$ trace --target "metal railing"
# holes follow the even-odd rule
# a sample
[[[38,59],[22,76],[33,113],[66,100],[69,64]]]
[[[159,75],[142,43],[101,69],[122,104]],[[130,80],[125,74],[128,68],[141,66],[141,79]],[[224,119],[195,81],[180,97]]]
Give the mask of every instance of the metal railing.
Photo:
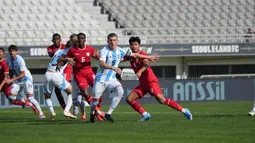
[[[201,75],[200,78],[203,79],[211,79],[226,78],[255,78],[255,74],[223,74],[219,75]]]

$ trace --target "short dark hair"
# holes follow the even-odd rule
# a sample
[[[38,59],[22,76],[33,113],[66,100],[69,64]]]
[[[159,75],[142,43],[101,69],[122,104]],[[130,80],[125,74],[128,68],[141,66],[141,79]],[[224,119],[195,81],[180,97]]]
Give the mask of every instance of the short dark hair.
[[[66,47],[66,48],[73,47],[74,41],[70,40],[68,42],[67,40]]]
[[[73,33],[74,34],[70,35],[70,39],[72,39],[72,38],[77,36],[77,34]]]
[[[0,47],[0,50],[4,51],[2,52],[4,53],[5,52],[4,48]]]
[[[18,47],[15,45],[10,45],[8,49],[8,51],[9,51],[13,50],[18,51]]]
[[[133,42],[138,42],[140,46],[141,41],[139,37],[136,37],[132,36],[131,38],[130,36],[129,43],[130,44]]]
[[[60,34],[56,33],[54,33],[52,37],[52,40],[55,36],[59,36],[57,37],[61,38]]]
[[[117,37],[118,39],[118,35],[115,33],[110,33],[107,37],[108,40],[110,37]]]
[[[81,35],[85,37],[86,39],[86,35],[83,33],[79,33],[78,35],[77,33],[77,37]]]

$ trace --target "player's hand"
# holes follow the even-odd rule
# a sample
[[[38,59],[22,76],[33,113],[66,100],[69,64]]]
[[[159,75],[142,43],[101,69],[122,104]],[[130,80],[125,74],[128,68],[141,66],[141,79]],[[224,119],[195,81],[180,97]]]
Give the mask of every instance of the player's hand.
[[[142,73],[141,72],[137,72],[136,75],[139,79],[140,78]]]
[[[152,62],[155,63],[155,61],[159,59],[160,56],[158,55],[150,55],[148,59]]]
[[[14,81],[11,79],[6,79],[5,83],[8,84],[12,83]]]
[[[75,63],[74,58],[67,58],[69,63],[70,63],[70,65],[74,66],[76,62]]]
[[[117,74],[121,75],[121,69],[120,68],[112,67],[112,68]]]

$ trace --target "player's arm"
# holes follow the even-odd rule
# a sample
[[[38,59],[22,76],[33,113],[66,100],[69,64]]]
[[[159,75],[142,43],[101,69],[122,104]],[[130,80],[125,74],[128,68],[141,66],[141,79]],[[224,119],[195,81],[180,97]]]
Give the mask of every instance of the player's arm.
[[[51,50],[49,46],[47,49],[49,57],[51,57],[51,59],[54,55],[54,53],[52,49]]]
[[[141,76],[144,71],[146,71],[149,65],[147,64],[149,64],[149,60],[148,59],[144,59],[143,62],[143,66],[142,67],[136,74],[138,78]]]
[[[119,74],[121,74],[121,69],[115,67],[107,64],[106,63],[105,64],[106,60],[107,51],[102,50],[100,53],[100,55],[99,64],[101,68],[110,69],[114,71]]]
[[[74,58],[66,57],[64,55],[60,56],[60,57],[57,62],[59,63],[57,64],[69,62],[70,64],[70,65],[74,66],[72,65],[75,65],[76,61],[75,63]]]
[[[96,50],[94,50],[92,57],[93,59],[98,60],[100,59],[100,52]]]
[[[7,84],[9,84],[14,81],[21,79],[25,77],[25,71],[26,67],[25,62],[23,58],[21,58],[19,64],[20,64],[19,71],[20,69],[20,74],[18,76],[14,77],[10,78],[12,79],[7,79]]]
[[[160,56],[158,55],[144,55],[137,53],[133,53],[129,56],[141,59],[147,59],[153,62],[154,64],[156,59],[157,60],[158,60]]]

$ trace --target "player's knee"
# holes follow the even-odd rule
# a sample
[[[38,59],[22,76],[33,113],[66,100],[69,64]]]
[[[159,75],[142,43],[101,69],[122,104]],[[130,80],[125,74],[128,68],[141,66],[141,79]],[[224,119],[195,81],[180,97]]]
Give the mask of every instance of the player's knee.
[[[134,101],[132,97],[130,96],[129,95],[126,99],[127,104],[128,103],[132,103]]]
[[[165,97],[162,95],[159,95],[155,96],[157,100],[160,104],[164,104],[165,102]]]
[[[117,93],[117,97],[120,99],[121,99],[124,93],[124,91],[122,87],[123,86],[117,86],[116,89]]]

